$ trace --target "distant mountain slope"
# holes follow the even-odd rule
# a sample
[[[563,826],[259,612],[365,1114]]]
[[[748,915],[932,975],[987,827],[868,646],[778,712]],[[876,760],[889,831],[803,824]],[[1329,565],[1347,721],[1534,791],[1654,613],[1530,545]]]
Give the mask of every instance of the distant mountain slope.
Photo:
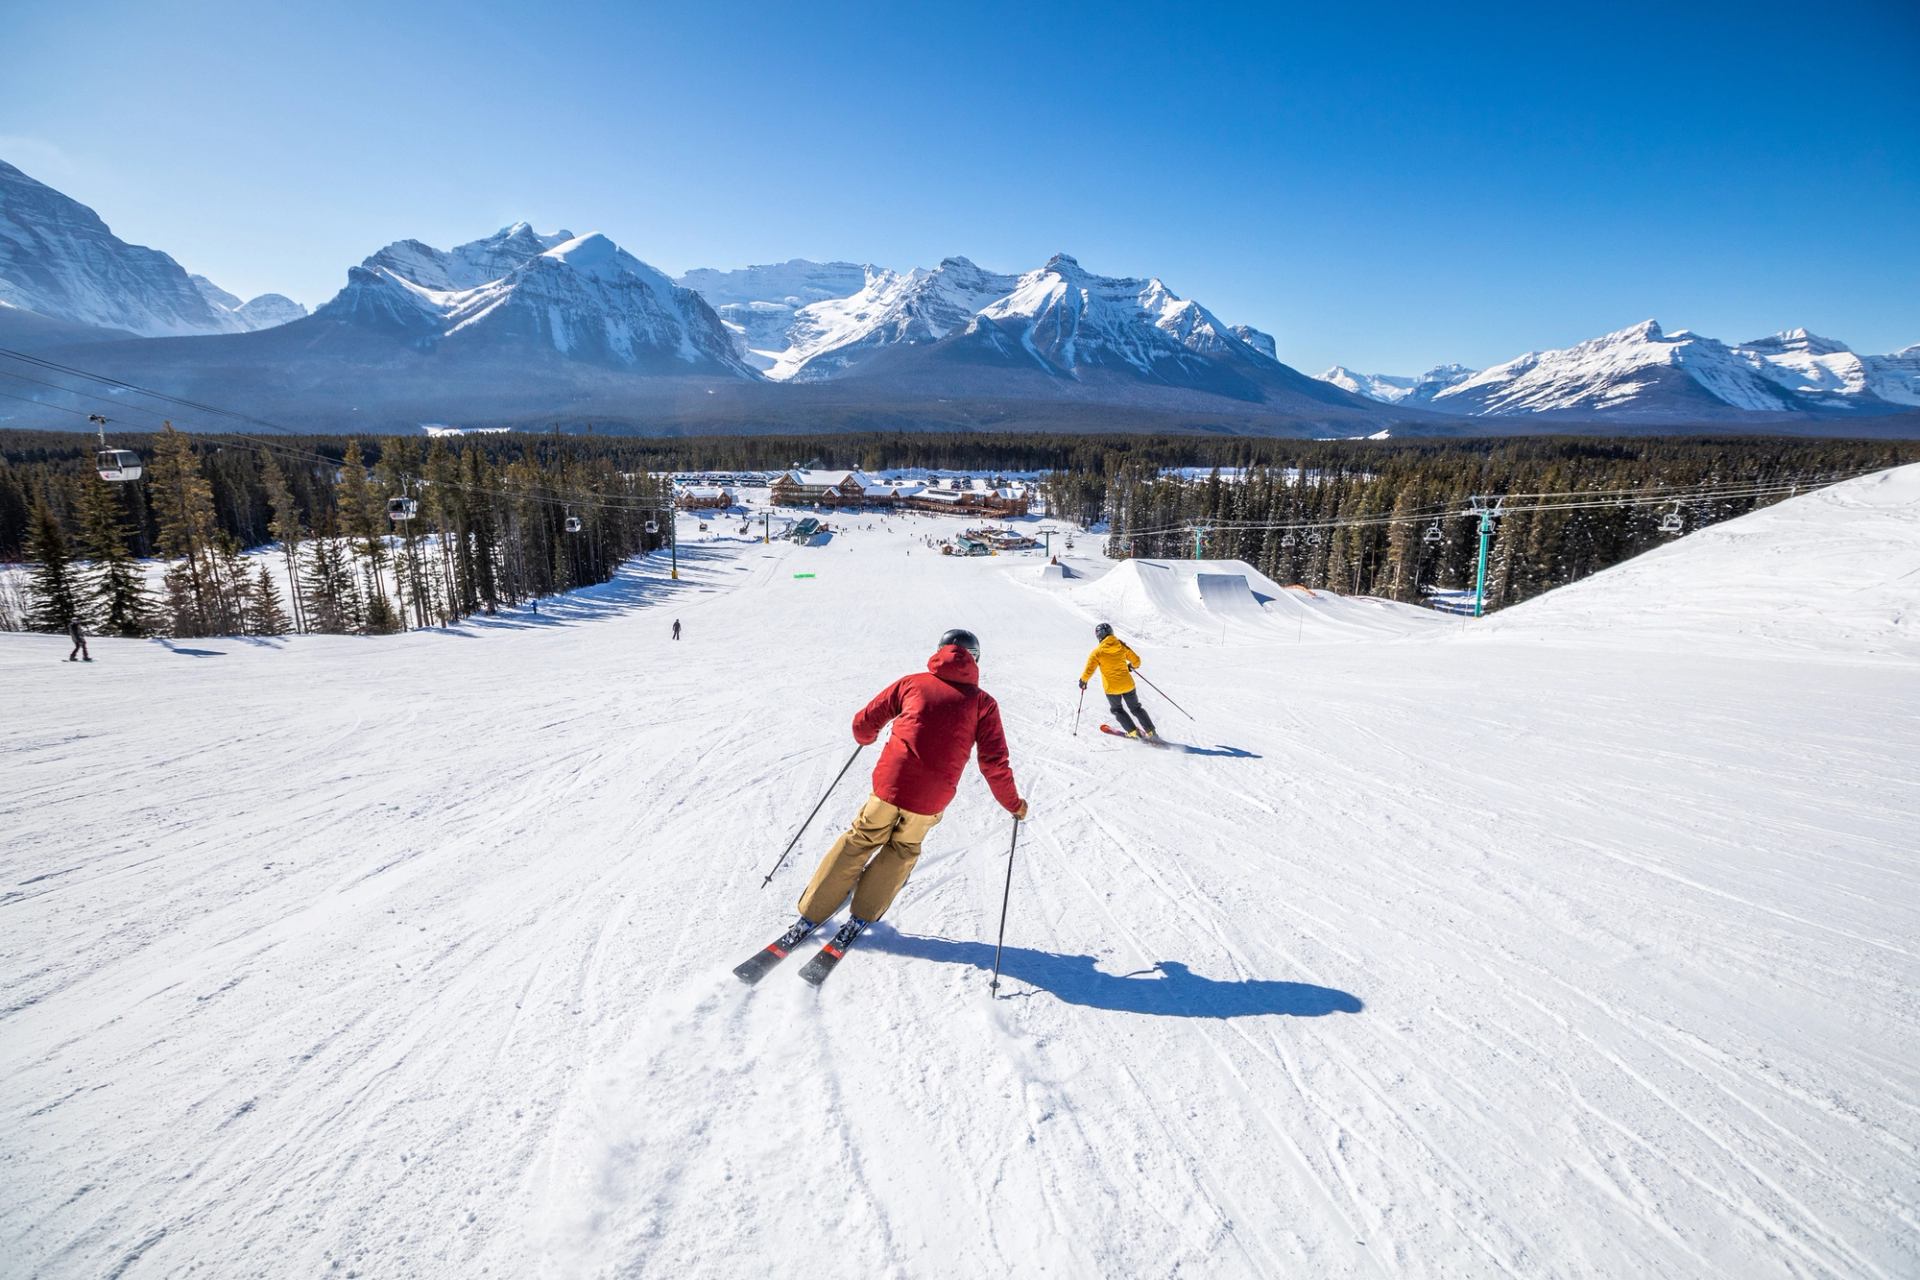
[[[791,332],[798,311],[809,304],[847,297],[860,292],[879,269],[845,262],[818,263],[794,258],[786,263],[759,265],[733,270],[697,269],[676,278],[677,285],[697,291],[714,308],[732,332],[741,355],[757,370],[772,370],[793,344]]]
[[[157,336],[241,332],[258,326],[278,305],[298,306],[275,294],[254,300],[267,305],[244,317],[239,300],[205,281],[206,287],[232,303],[215,302],[175,260],[161,251],[122,242],[92,210],[0,160],[0,302],[65,323]]]

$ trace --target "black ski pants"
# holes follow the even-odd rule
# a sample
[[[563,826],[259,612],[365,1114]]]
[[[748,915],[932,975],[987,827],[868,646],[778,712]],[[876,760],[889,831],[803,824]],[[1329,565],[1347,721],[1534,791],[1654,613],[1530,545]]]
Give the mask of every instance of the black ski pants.
[[[1153,723],[1139,701],[1137,689],[1120,694],[1110,693],[1106,695],[1110,709],[1124,731],[1131,733],[1136,729],[1134,717],[1138,718],[1138,727],[1149,733],[1157,732]]]

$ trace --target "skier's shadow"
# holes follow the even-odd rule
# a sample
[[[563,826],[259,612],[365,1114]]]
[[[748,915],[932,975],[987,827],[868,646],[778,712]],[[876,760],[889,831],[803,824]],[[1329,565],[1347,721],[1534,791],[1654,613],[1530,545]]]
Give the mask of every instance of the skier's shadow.
[[[1149,969],[1124,976],[1100,972],[1093,957],[1006,946],[1001,961],[1002,985],[1011,979],[1048,992],[1064,1002],[1103,1010],[1169,1017],[1229,1018],[1264,1015],[1315,1017],[1335,1013],[1359,1013],[1364,1003],[1351,993],[1312,984],[1270,980],[1221,981],[1197,975],[1181,962],[1161,961]],[[991,972],[995,948],[987,943],[906,934],[878,925],[862,941],[863,949],[934,961],[967,965]]]

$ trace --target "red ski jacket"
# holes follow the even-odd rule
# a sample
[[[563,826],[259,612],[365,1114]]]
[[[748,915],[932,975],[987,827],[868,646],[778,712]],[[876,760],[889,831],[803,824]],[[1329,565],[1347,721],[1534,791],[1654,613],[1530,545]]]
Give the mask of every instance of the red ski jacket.
[[[979,767],[999,803],[1011,813],[1022,806],[1009,763],[1009,753],[996,701],[978,687],[978,668],[971,654],[955,644],[941,647],[928,661],[928,674],[911,674],[889,685],[855,716],[851,727],[858,742],[872,744],[889,721],[897,721],[873,773],[873,794],[899,808],[918,814],[939,814],[950,804],[968,760],[977,744]]]

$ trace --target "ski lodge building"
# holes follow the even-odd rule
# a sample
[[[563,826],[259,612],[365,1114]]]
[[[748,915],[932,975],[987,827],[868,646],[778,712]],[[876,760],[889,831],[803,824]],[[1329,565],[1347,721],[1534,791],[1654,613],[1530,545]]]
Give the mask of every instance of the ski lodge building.
[[[957,514],[985,514],[999,516],[1022,516],[1028,513],[1031,498],[1025,486],[1004,485],[994,486],[962,477],[945,482],[879,481],[857,470],[825,471],[795,469],[773,479],[768,495],[777,506],[860,508],[889,508]]]
[[[724,510],[735,505],[734,495],[722,486],[688,486],[680,489],[676,496],[676,504],[680,510]]]

